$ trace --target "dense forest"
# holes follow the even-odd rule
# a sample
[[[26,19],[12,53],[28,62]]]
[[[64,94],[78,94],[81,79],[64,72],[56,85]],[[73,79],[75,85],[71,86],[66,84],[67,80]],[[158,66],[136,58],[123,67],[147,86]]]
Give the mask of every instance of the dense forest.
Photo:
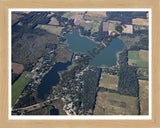
[[[120,94],[132,96],[137,97],[139,94],[139,85],[136,72],[137,72],[135,67],[129,66],[127,62],[128,59],[127,58],[128,51],[126,50],[124,50],[120,55],[120,61],[119,59],[120,69],[118,76],[119,75],[118,89]]]
[[[134,46],[131,46],[129,50],[138,50],[143,49],[144,50],[148,50],[149,44],[148,46],[149,42],[148,44],[149,40],[148,42],[148,37],[145,37],[141,38],[139,42],[136,42]]]
[[[83,110],[84,108],[86,112],[87,111],[90,109],[93,110],[94,108],[96,96],[99,79],[100,73],[100,69],[99,69],[95,67],[94,66],[93,71],[90,71],[84,72],[83,78],[82,78],[84,81],[84,85],[82,89],[81,96],[81,101],[83,104]]]
[[[129,12],[131,11],[125,12],[119,12],[121,11],[117,12],[112,12],[108,11],[107,14],[109,20],[118,20],[125,24],[132,24],[132,19],[135,18],[142,18],[146,19],[147,18],[146,15],[147,12]]]

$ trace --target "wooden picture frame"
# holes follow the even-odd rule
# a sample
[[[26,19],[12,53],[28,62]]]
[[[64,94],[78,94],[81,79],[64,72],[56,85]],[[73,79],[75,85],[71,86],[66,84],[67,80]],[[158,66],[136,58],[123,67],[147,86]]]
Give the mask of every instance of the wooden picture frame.
[[[153,0],[155,1],[150,0],[146,1],[144,0],[140,1],[138,0],[132,1],[124,0],[108,1],[110,0],[102,1],[92,1],[94,0],[88,1],[80,0],[76,1],[54,0],[53,1],[47,0],[37,0],[33,1],[29,0],[29,1],[24,0],[20,1],[20,0],[13,1],[9,0],[5,1],[4,0],[0,0],[0,39],[0,83],[1,88],[0,89],[0,102],[1,100],[0,109],[0,128],[9,128],[13,127],[18,128],[24,127],[23,128],[31,127],[29,128],[39,127],[37,128],[43,127],[52,128],[50,127],[64,128],[62,127],[68,128],[77,127],[75,128],[86,127],[88,128],[93,127],[103,127],[101,128],[112,127],[116,128],[119,127],[121,128],[126,127],[139,127],[152,128],[150,127],[156,128],[160,127],[160,90],[159,86],[160,82],[159,77],[159,73],[160,69],[158,64],[160,60],[158,60],[159,50],[159,43],[160,39],[159,34],[160,34],[159,30],[159,26],[160,19],[158,16],[160,12],[160,4],[159,0]],[[40,120],[42,119],[36,120],[9,120],[9,112],[8,108],[9,102],[9,94],[8,89],[9,79],[8,81],[9,76],[8,71],[9,73],[9,58],[8,60],[9,55],[8,51],[9,33],[9,12],[8,14],[10,8],[114,8],[133,8],[131,9],[138,8],[148,8],[152,9],[152,66],[152,94],[152,102],[151,106],[152,110],[152,119],[142,120],[128,120],[130,119],[124,120],[123,119],[115,120],[110,119],[108,120],[53,120]]]

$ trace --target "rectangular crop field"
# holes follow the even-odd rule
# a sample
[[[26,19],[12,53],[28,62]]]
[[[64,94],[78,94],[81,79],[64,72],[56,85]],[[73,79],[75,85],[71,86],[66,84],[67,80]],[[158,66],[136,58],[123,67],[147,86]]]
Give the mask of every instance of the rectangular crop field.
[[[148,110],[149,112],[148,105],[149,105],[148,102],[149,104],[148,97],[149,96],[148,93],[149,86],[148,85],[148,81],[144,80],[139,80],[140,89],[139,90],[140,104],[141,111],[141,115],[148,115]]]
[[[128,64],[131,65],[139,67],[148,67],[148,51],[146,50],[142,50],[138,51],[128,51]]]
[[[140,50],[139,52],[139,56],[141,60],[146,61],[148,61],[148,56],[149,56],[148,54],[148,50]]]
[[[12,106],[13,106],[18,98],[25,87],[29,82],[31,79],[33,75],[34,74],[26,71],[25,70],[16,82],[15,80],[15,82],[12,86]]]
[[[96,99],[96,103],[94,113],[94,115],[138,115],[138,105],[137,101],[138,101],[136,97],[129,96],[123,95],[121,95],[117,93],[112,93],[108,91],[102,92],[99,91]]]
[[[128,58],[131,59],[135,60],[139,60],[139,51],[128,51]]]
[[[110,75],[103,73],[102,72],[99,86],[102,87],[114,90],[117,90],[118,86],[118,76]]]

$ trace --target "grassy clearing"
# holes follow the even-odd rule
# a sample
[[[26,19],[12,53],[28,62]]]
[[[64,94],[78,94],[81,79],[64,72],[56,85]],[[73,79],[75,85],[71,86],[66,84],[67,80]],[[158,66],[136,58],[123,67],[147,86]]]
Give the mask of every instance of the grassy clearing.
[[[102,74],[100,82],[100,85],[98,86],[102,87],[114,90],[117,90],[118,84],[118,77],[116,76],[106,74]]]
[[[91,32],[94,33],[94,32],[98,32],[99,30],[100,22],[97,22],[93,23]]]
[[[148,62],[144,61],[137,61],[136,63],[138,67],[148,67]]]
[[[20,77],[12,86],[12,106],[13,106],[20,95],[22,91],[29,82],[31,79],[33,74],[29,72],[25,71],[24,71]]]
[[[138,60],[139,58],[139,51],[128,51],[128,57],[129,59]]]
[[[65,13],[64,13],[62,17],[70,19],[74,19],[72,17],[72,12],[67,12]]]
[[[40,25],[40,24],[35,28],[43,29],[52,34],[60,35],[61,32],[64,27],[53,26],[49,25]]]
[[[55,58],[57,62],[67,63],[65,62],[70,61],[71,61],[72,56],[72,52],[71,52],[68,50],[64,48],[58,48],[56,51],[56,57]]]
[[[107,91],[105,92],[98,92],[98,95],[96,99],[96,103],[94,113],[96,115],[137,115],[138,113],[137,99],[136,97],[121,95],[117,93],[111,93]]]
[[[148,57],[147,52],[143,50],[144,51],[141,50],[139,51],[128,51],[128,64],[131,65],[137,66],[140,67],[148,67],[148,61],[144,61],[149,59],[147,59]]]
[[[144,80],[139,80],[140,89],[139,90],[140,104],[141,111],[141,115],[148,115],[148,104],[149,106],[148,101],[148,95],[149,97],[148,93],[148,89],[149,85],[148,87],[148,81]]]
[[[135,60],[129,59],[128,62],[129,65],[134,65],[140,67],[148,67],[148,62],[139,60]]]
[[[98,32],[99,30],[100,22],[93,22],[95,23],[91,22],[87,22],[89,23],[83,22],[79,25],[85,28],[84,29],[88,31],[89,30],[91,30],[91,33]]]
[[[83,22],[79,25],[85,28],[84,29],[88,31],[89,30],[92,28],[92,24],[94,24],[92,22],[90,23]]]
[[[109,23],[109,26],[108,31],[112,31],[111,32],[115,31],[115,27],[117,23]]]

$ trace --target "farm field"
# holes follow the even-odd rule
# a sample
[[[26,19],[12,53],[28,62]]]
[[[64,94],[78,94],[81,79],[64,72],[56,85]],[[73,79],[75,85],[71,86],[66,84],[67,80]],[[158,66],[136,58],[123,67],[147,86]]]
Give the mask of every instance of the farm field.
[[[109,23],[109,26],[108,31],[112,31],[110,32],[115,31],[115,29],[116,23]]]
[[[98,32],[99,30],[100,22],[97,22],[93,23],[91,32],[94,33],[94,32]]]
[[[59,25],[59,24],[58,20],[54,17],[53,17],[49,20],[52,20],[47,24],[52,25]]]
[[[105,11],[103,12],[95,12],[89,11],[85,14],[92,17],[106,17],[106,12]]]
[[[117,90],[118,88],[118,76],[115,76],[106,74],[102,73],[104,74],[101,74],[101,77],[99,87],[102,87],[114,90]]]
[[[77,25],[79,25],[82,21],[83,23],[83,15],[74,15],[74,24]]]
[[[33,75],[34,74],[26,71],[25,70],[16,82],[15,80],[15,82],[12,86],[12,106],[13,106],[20,95],[22,91],[29,82],[31,79]]]
[[[79,25],[85,28],[84,29],[88,31],[88,29],[89,31],[92,27],[93,22],[92,21],[90,22],[83,22]]]
[[[80,26],[84,27],[84,29],[88,31],[89,30],[91,30],[91,33],[98,32],[99,30],[100,22],[94,22],[93,24],[93,21],[90,21],[86,22],[88,21],[85,21],[81,22]]]
[[[138,18],[134,19],[132,19],[132,24],[139,25],[148,26],[148,19]]]
[[[148,97],[148,93],[149,85],[148,81],[144,80],[139,80],[139,84],[140,86],[139,91],[140,103],[141,115],[148,115],[148,102],[149,104]]]
[[[141,51],[128,51],[128,64],[131,65],[141,67],[148,67],[148,58],[147,60],[148,56],[148,51],[144,50],[139,50]]]
[[[51,17],[53,14],[54,16],[54,12],[50,12],[47,16],[47,17]]]
[[[20,18],[25,17],[23,15],[19,14],[12,14],[12,25],[19,21]]]
[[[109,22],[103,22],[103,31],[108,31],[109,24],[107,23]]]
[[[96,103],[94,111],[94,115],[137,115],[138,113],[138,108],[137,101],[138,101],[136,97],[129,96],[123,95],[121,95],[117,93],[112,93],[107,91],[103,92],[101,92],[99,91],[96,99]]]
[[[72,14],[73,13],[69,11],[69,12],[64,13],[62,16],[62,17],[70,19],[73,19]]]
[[[60,35],[61,34],[61,30],[65,27],[60,27],[48,25],[40,25],[40,24],[35,28],[43,29],[52,34]]]
[[[148,61],[148,51],[146,50],[140,50],[139,52],[139,56],[141,60],[146,61]]]
[[[133,26],[131,25],[126,25],[125,24],[126,28],[124,28],[123,33],[128,33],[133,34]]]
[[[114,31],[115,31],[115,29],[116,25],[120,24],[120,21],[115,21],[109,20],[108,23],[109,27],[108,28],[109,34]]]
[[[139,58],[139,51],[129,51],[128,53],[128,57],[129,59],[138,60]]]
[[[24,67],[22,64],[14,63],[12,63],[13,74],[14,73],[19,74],[23,71]]]
[[[106,12],[91,12],[89,11],[85,14],[84,19],[86,20],[90,20],[94,21],[92,20],[97,21],[102,21],[102,18],[105,17],[106,17]]]

